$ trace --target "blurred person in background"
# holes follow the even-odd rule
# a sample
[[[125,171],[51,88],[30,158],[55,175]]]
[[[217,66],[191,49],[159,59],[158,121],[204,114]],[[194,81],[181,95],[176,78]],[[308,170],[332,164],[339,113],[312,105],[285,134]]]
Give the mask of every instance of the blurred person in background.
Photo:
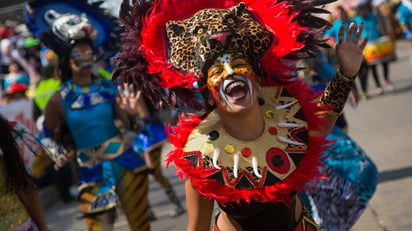
[[[45,219],[44,213],[38,192],[35,184],[32,180],[22,158],[21,149],[22,146],[18,146],[16,139],[20,136],[20,132],[16,130],[16,123],[10,122],[0,114],[0,202],[0,230],[5,231],[32,231],[36,230],[43,231],[47,231],[48,229]]]
[[[376,87],[375,91],[376,95],[380,95],[384,93],[384,88],[389,91],[393,90],[394,86],[390,80],[390,69],[389,71],[390,62],[395,60],[396,58],[394,51],[394,44],[387,35],[387,31],[386,24],[381,21],[372,11],[372,5],[368,2],[361,2],[356,7],[357,15],[352,20],[359,25],[363,23],[364,27],[361,37],[369,36],[368,43],[364,50],[365,58],[371,71]],[[377,65],[381,65],[384,79],[384,86],[382,86],[377,69]],[[389,49],[383,49],[386,45]],[[371,59],[367,58],[371,56]]]
[[[43,114],[46,105],[48,101],[54,93],[60,90],[61,82],[59,78],[57,77],[58,75],[57,67],[52,65],[48,65],[48,66],[42,68],[42,73],[41,78],[35,89],[33,99],[36,107],[35,116],[36,121],[38,117]]]
[[[20,122],[22,124],[33,134],[37,134],[37,129],[35,125],[34,118],[34,107],[32,99],[27,96],[27,92],[31,83],[31,81],[28,75],[20,70],[18,63],[12,60],[9,66],[9,73],[5,75],[3,83],[3,87],[2,104],[0,104],[0,111],[7,119]]]
[[[0,113],[7,119],[11,121],[15,121],[21,124],[32,134],[37,134],[37,128],[34,119],[33,115],[34,107],[32,99],[27,97],[28,83],[29,79],[27,75],[23,75],[23,77],[19,75],[15,76],[14,75],[5,82],[5,89],[3,90],[2,101],[0,104]],[[27,150],[22,152],[22,156],[25,164],[28,165],[33,161],[33,157],[32,153]],[[11,69],[15,68],[19,65],[11,63]]]
[[[13,28],[9,26],[3,25],[0,29],[0,73],[4,74],[8,73],[8,67],[11,61],[12,61],[11,52],[11,46],[12,40],[11,42],[10,37],[14,35],[14,30]]]
[[[150,104],[150,102],[145,96],[141,95],[136,101],[134,106],[136,109],[134,113],[128,113],[130,114],[134,114],[138,117],[137,120],[142,127],[133,142],[133,145],[137,152],[143,154],[145,161],[150,173],[161,187],[174,207],[169,212],[169,217],[174,218],[184,213],[185,211],[171,183],[164,175],[162,171],[162,149],[167,140],[167,136],[161,116],[161,111],[155,109],[153,105]],[[151,219],[156,219],[155,215],[151,210]],[[129,94],[133,97],[133,93]],[[140,92],[135,94],[141,94]],[[124,96],[128,98],[128,95]]]
[[[412,1],[410,0],[402,0],[400,5],[398,6],[397,11],[397,16],[401,27],[403,32],[403,36],[407,39],[409,45],[410,55],[410,61],[412,64]]]
[[[389,0],[372,0],[371,3],[381,21],[385,24],[385,28],[387,29],[387,34],[394,43],[396,43],[397,38],[398,39],[402,32],[397,17],[396,19],[396,14],[395,7],[393,1]]]

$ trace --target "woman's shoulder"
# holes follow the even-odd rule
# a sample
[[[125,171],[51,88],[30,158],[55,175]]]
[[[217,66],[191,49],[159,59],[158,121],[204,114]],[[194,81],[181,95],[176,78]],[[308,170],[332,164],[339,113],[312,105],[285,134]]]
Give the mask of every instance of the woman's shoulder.
[[[116,94],[118,93],[117,86],[112,82],[114,81],[102,79],[98,78],[99,79],[95,79],[95,84],[101,87],[106,91],[109,91]]]
[[[58,91],[56,91],[50,98],[47,104],[48,107],[57,108],[61,106],[62,97],[60,92]]]
[[[358,15],[354,16],[351,20],[351,21],[356,22],[361,22],[365,20],[361,17],[361,16]]]

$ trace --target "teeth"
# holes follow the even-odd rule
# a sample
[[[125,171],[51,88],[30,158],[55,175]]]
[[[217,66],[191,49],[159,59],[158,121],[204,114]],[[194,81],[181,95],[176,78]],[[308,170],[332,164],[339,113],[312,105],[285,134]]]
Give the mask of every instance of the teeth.
[[[225,79],[223,82],[222,88],[226,94],[227,93],[231,91],[230,90],[237,86],[242,86],[242,87],[246,86],[246,82],[244,82],[248,79],[246,77],[238,75],[237,75],[230,79]]]
[[[228,79],[223,80],[223,82],[220,86],[219,91],[219,93],[223,100],[231,107],[233,106],[230,102],[227,93],[228,93],[227,88],[229,87],[231,88],[237,86],[239,86],[235,84],[240,84],[246,88],[249,88],[247,89],[246,89],[250,95],[250,102],[252,102],[253,96],[253,86],[250,79],[249,80],[246,76],[238,75],[234,75],[234,76]],[[233,85],[233,86],[230,85],[234,84]]]
[[[231,84],[226,88],[225,87],[225,91],[227,94],[230,93],[231,90],[238,86],[244,87],[246,86],[245,83],[240,81],[237,81]]]

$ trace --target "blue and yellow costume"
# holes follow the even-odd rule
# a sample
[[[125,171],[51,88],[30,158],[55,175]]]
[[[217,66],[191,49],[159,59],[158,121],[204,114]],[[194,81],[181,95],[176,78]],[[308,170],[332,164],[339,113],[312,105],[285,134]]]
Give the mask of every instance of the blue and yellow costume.
[[[128,201],[128,208],[135,201],[137,205],[139,195],[143,198],[147,207],[147,202],[146,193],[134,195],[134,193],[148,190],[148,184],[147,177],[144,171],[146,168],[143,160],[138,153],[134,151],[131,145],[131,141],[123,138],[119,130],[114,124],[115,116],[113,106],[117,92],[115,87],[110,81],[95,79],[92,84],[86,87],[77,87],[70,81],[63,84],[61,92],[62,100],[62,105],[65,110],[65,114],[68,127],[73,137],[75,145],[77,149],[77,161],[79,165],[79,187],[82,211],[86,216],[109,210],[116,206],[116,193],[122,202]],[[142,188],[130,189],[135,191],[126,191],[128,184],[137,184]],[[125,214],[134,213],[138,213],[135,211],[129,211]],[[132,200],[128,200],[130,196],[137,197]]]
[[[152,118],[144,120],[144,125],[143,129],[136,137],[136,138],[133,143],[136,150],[140,153],[146,152],[150,152],[157,148],[161,147],[167,140],[167,136],[165,130],[165,126],[155,118]]]
[[[147,159],[148,157],[150,160],[148,167],[150,172],[161,187],[163,189],[169,200],[172,203],[173,207],[169,212],[169,217],[173,218],[178,216],[184,213],[185,211],[178,198],[176,194],[170,181],[166,178],[162,172],[162,165],[161,167],[162,156],[161,154],[163,145],[167,142],[167,137],[164,124],[158,119],[156,115],[153,115],[148,118],[143,118],[143,128],[141,132],[137,135],[133,142],[133,147],[138,153],[145,154]],[[151,219],[156,219],[154,213],[151,214]]]

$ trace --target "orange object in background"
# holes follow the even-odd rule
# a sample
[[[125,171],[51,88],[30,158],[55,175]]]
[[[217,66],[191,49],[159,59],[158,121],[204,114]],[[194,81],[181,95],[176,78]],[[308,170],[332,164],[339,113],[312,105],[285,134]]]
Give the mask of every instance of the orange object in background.
[[[366,60],[369,65],[373,65],[379,63],[389,61],[396,59],[395,50],[395,43],[388,37],[390,36],[382,36],[382,37],[375,41],[371,42],[369,42],[366,46],[364,50],[364,55]]]

